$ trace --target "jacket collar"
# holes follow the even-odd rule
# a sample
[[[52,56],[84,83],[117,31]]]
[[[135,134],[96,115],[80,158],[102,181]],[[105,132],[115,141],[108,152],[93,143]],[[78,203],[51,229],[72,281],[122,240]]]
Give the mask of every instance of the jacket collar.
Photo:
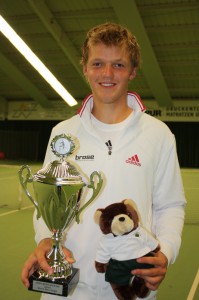
[[[129,107],[130,107],[136,112],[138,111],[143,112],[147,109],[146,108],[142,101],[140,97],[137,93],[129,91],[127,94],[127,99]],[[93,95],[91,94],[89,94],[84,100],[78,112],[79,116],[82,117],[86,112],[90,114],[92,110],[93,104]]]

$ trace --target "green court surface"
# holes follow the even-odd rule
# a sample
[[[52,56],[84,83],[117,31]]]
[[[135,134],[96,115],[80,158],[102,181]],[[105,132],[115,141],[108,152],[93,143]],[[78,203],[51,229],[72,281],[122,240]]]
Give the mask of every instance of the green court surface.
[[[1,284],[0,295],[0,299],[5,300],[36,300],[40,298],[40,293],[27,291],[22,284],[20,279],[22,267],[26,259],[35,247],[32,219],[34,209],[32,204],[22,192],[20,187],[17,173],[20,167],[21,163],[11,162],[2,162],[0,164],[0,234],[1,232],[0,263],[1,272],[0,279]],[[187,202],[185,227],[183,231],[182,246],[179,255],[175,264],[170,266],[165,279],[159,290],[157,300],[199,300],[199,289],[198,285],[199,281],[199,197],[199,170],[183,169],[182,174]],[[42,166],[39,164],[29,164],[33,173]]]

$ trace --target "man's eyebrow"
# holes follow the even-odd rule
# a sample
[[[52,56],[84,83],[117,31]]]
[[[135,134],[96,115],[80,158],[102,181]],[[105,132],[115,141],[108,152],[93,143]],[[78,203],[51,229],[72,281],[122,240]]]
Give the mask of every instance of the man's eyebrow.
[[[121,58],[116,58],[118,59],[113,59],[112,62],[124,62],[125,60]],[[94,58],[90,60],[92,61],[90,62],[97,61],[101,61],[105,60],[102,58]]]
[[[91,59],[91,61],[100,60],[102,60],[102,58],[95,58]]]

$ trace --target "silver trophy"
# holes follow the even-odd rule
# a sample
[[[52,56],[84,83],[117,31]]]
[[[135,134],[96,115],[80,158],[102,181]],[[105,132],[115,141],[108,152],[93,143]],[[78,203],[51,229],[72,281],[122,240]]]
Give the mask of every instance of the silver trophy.
[[[59,159],[49,163],[32,176],[29,165],[23,165],[19,171],[19,179],[24,191],[36,208],[37,212],[37,218],[42,217],[47,226],[52,233],[52,248],[47,257],[48,262],[53,270],[53,275],[48,275],[41,267],[32,274],[29,279],[30,283],[29,289],[35,291],[63,296],[67,296],[77,283],[79,278],[79,269],[73,267],[70,263],[66,261],[61,245],[63,232],[71,223],[74,220],[79,223],[80,214],[96,197],[101,189],[103,181],[100,174],[95,170],[90,176],[90,182],[86,184],[76,167],[65,158],[73,153],[76,147],[75,140],[69,135],[62,134],[57,136],[52,140],[51,145],[52,151]],[[84,187],[92,189],[92,197],[81,207],[80,202],[82,191]],[[27,188],[28,183],[33,184],[35,199],[32,197]]]

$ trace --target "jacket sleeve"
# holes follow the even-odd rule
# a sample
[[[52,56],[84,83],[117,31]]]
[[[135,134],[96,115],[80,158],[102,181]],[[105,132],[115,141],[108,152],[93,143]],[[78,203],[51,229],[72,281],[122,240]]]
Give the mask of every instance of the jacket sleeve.
[[[180,170],[176,150],[175,139],[172,135],[172,142],[166,149],[162,154],[157,167],[156,171],[154,187],[153,202],[153,231],[160,243],[161,251],[165,254],[168,259],[168,263],[174,263],[178,254],[181,243],[181,236],[184,223],[184,209],[186,202],[182,183]]]

